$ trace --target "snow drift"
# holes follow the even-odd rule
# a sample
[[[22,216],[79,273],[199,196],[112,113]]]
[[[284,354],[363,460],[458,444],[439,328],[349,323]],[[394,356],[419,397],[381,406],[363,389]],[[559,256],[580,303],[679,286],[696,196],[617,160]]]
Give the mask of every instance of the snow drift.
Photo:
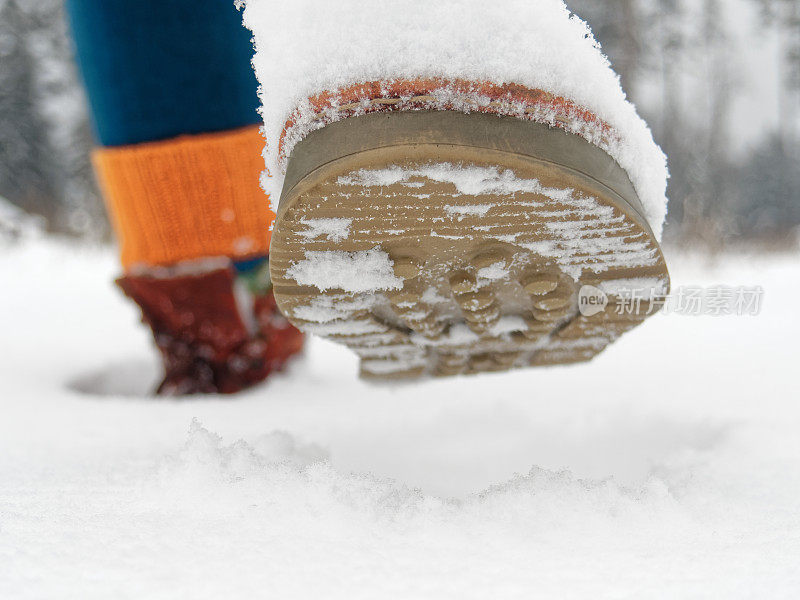
[[[590,364],[386,387],[373,387],[357,379],[357,358],[334,344],[313,339],[305,356],[284,373],[237,397],[189,397],[176,401],[145,397],[157,374],[155,350],[136,309],[111,284],[118,267],[113,251],[74,246],[45,237],[3,247],[0,263],[0,325],[0,599],[53,599],[337,599],[634,598],[796,598],[800,589],[800,404],[796,400],[796,299],[800,293],[800,262],[796,256],[753,260],[733,255],[714,268],[696,256],[675,257],[675,286],[760,284],[766,291],[764,310],[760,317],[658,315]],[[653,351],[641,352],[645,338]]]

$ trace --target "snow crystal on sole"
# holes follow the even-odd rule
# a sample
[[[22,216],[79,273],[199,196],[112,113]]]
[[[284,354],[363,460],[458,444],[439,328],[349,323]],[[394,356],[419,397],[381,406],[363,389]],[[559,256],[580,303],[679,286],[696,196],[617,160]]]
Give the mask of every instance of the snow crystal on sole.
[[[459,194],[475,196],[492,194],[507,195],[522,192],[542,194],[552,199],[561,201],[570,197],[571,190],[544,187],[537,179],[518,179],[512,170],[442,162],[425,165],[418,168],[406,168],[394,166],[383,169],[362,169],[338,178],[339,185],[355,185],[365,187],[381,187],[406,182],[413,178],[423,177],[441,183],[449,183],[455,186]],[[477,214],[483,217],[492,206],[486,205],[476,206],[446,206],[444,210],[450,214]]]
[[[460,206],[444,206],[445,211],[448,215],[456,217],[460,220],[468,215],[477,216],[485,216],[491,208],[491,205],[464,205]]]
[[[342,218],[317,218],[313,219],[304,219],[300,222],[309,228],[306,231],[300,232],[301,237],[311,240],[324,236],[329,241],[340,242],[348,238],[350,233],[350,227],[352,223],[352,219]]]
[[[287,270],[287,275],[301,285],[316,286],[319,290],[338,289],[355,293],[384,290],[401,289],[403,281],[394,274],[392,261],[387,253],[376,248],[371,250],[354,252],[338,251],[306,251],[304,260],[298,261]]]
[[[574,190],[548,187],[535,178],[520,178],[510,169],[446,163],[427,164],[414,168],[391,167],[382,169],[360,169],[338,178],[339,185],[373,188],[408,182],[413,179],[422,178],[455,186],[457,192],[453,197],[496,195],[498,204],[520,193],[537,194],[567,207],[556,211],[546,202],[513,201],[520,206],[525,206],[532,217],[544,222],[551,237],[528,242],[517,239],[520,235],[491,235],[493,239],[514,244],[548,258],[553,258],[563,270],[577,281],[585,268],[597,273],[620,267],[653,266],[658,262],[657,249],[641,234],[634,238],[623,216],[615,217],[613,208],[600,203],[595,197],[578,195]],[[487,214],[491,206],[467,204],[462,206],[450,205],[444,207],[445,212],[451,214],[469,214],[478,207]],[[500,279],[507,274],[500,266],[489,266],[478,274],[486,280]],[[430,236],[458,240],[462,236],[444,235],[434,230]],[[587,264],[586,255],[594,255],[594,261]],[[467,210],[456,211],[459,207]]]

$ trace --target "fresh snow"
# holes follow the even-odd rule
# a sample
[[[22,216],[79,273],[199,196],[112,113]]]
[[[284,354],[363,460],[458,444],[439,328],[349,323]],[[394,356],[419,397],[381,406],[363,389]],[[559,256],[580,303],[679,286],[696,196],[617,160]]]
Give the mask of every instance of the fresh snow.
[[[513,243],[544,256],[556,259],[563,270],[577,280],[585,268],[597,273],[620,267],[644,267],[656,265],[658,259],[656,250],[641,235],[631,237],[630,225],[625,225],[623,216],[615,216],[612,208],[599,202],[595,197],[582,195],[570,188],[562,189],[545,186],[536,178],[519,178],[510,170],[445,163],[429,164],[414,168],[391,167],[380,169],[360,169],[339,177],[339,185],[379,188],[423,177],[437,182],[452,184],[455,188],[454,198],[466,199],[465,207],[473,209],[472,199],[487,194],[513,197],[520,192],[538,194],[569,207],[556,212],[545,202],[517,202],[526,207],[531,216],[544,222],[551,237],[531,242],[519,242],[516,237],[505,235],[488,236],[501,241]],[[442,234],[433,229],[430,236],[456,240],[464,236]],[[597,255],[598,259],[587,266],[585,257],[588,252]],[[446,205],[445,212],[452,216],[452,206]],[[471,235],[470,229],[465,229],[464,235]],[[493,271],[487,271],[487,278],[492,275]]]
[[[339,185],[349,185],[367,187],[382,187],[407,182],[413,178],[422,177],[441,183],[453,184],[459,194],[473,196],[488,194],[510,195],[519,192],[539,194],[561,202],[572,196],[572,190],[544,187],[538,179],[520,179],[510,170],[501,170],[495,167],[481,167],[447,163],[428,164],[418,168],[403,168],[396,166],[380,169],[361,169],[349,175],[338,177]],[[492,206],[468,207],[456,207],[448,206],[444,209],[449,213],[455,213],[485,215]]]
[[[667,283],[664,279],[656,277],[641,277],[639,278],[626,278],[602,281],[597,284],[604,293],[615,296],[626,295],[630,295],[635,291],[638,299],[647,300],[662,297],[666,294],[668,288]]]
[[[340,242],[348,238],[350,234],[350,227],[352,224],[352,219],[344,218],[314,218],[314,219],[302,219],[300,223],[308,228],[304,231],[300,232],[300,235],[308,240],[312,240],[324,236],[327,240],[335,242]]]
[[[346,320],[321,323],[315,323],[306,325],[305,329],[310,332],[320,336],[340,335],[349,336],[377,333],[384,333],[388,331],[388,327],[379,323],[369,320]]]
[[[18,239],[29,239],[38,237],[42,235],[45,228],[45,224],[43,219],[31,215],[22,210],[1,196],[0,197],[0,248],[4,247],[5,244]]]
[[[336,288],[355,293],[382,290],[401,289],[403,281],[394,274],[392,261],[387,253],[377,248],[368,250],[351,252],[343,251],[306,251],[303,258],[291,266],[287,271],[287,275],[301,285],[315,286],[322,291]]]
[[[501,170],[496,167],[481,167],[443,162],[424,165],[418,168],[405,168],[394,166],[382,169],[362,169],[338,178],[338,184],[367,187],[384,187],[396,184],[409,182],[410,179],[422,177],[441,183],[449,183],[455,186],[458,194],[473,196],[488,194],[510,195],[519,192],[539,194],[555,200],[562,201],[572,196],[572,190],[544,187],[538,179],[520,179],[509,169]],[[456,207],[448,206],[444,209],[449,213],[455,213],[485,215],[492,206],[485,206]]]
[[[508,276],[509,270],[503,266],[506,264],[502,261],[480,269],[477,272],[477,276],[482,279],[491,280],[499,280]]]
[[[800,411],[796,375],[800,257],[720,257],[716,266],[697,256],[670,256],[674,285],[764,285],[763,313],[758,317],[708,317],[656,316],[587,365],[380,387],[356,380],[357,361],[346,349],[314,340],[303,358],[267,383],[236,398],[153,399],[144,395],[156,379],[154,351],[137,312],[110,283],[119,270],[111,252],[41,239],[4,247],[0,260],[0,599],[204,599],[279,598],[283,600],[405,598],[457,599],[516,598],[796,598],[800,593]]]
[[[456,216],[460,220],[469,215],[484,217],[492,207],[492,205],[482,204],[484,205],[448,205],[444,207],[446,213],[452,216]]]
[[[370,308],[374,300],[374,296],[363,296],[356,298],[345,295],[336,296],[326,295],[321,295],[313,298],[309,305],[294,306],[291,316],[296,318],[315,323],[326,323],[341,319],[349,318],[354,312]]]
[[[484,0],[408,0],[396,3],[370,2],[362,0],[294,0],[286,3],[273,0],[242,0],[244,24],[253,30],[256,50],[253,63],[259,81],[266,142],[266,167],[271,176],[262,180],[276,205],[283,183],[285,161],[279,156],[278,142],[288,118],[300,111],[287,141],[286,153],[307,134],[320,126],[307,99],[320,93],[370,81],[425,77],[466,80],[499,84],[515,83],[547,91],[591,110],[615,132],[608,141],[579,120],[567,124],[566,128],[605,149],[628,173],[642,201],[648,220],[659,237],[666,212],[666,159],[653,140],[650,130],[627,99],[614,73],[586,24],[570,13],[562,0],[499,0],[491,3]],[[463,104],[464,111],[470,110],[469,98],[459,98],[446,91],[435,102]],[[554,126],[556,116],[545,111],[533,118]],[[520,107],[508,106],[504,112],[514,115]]]

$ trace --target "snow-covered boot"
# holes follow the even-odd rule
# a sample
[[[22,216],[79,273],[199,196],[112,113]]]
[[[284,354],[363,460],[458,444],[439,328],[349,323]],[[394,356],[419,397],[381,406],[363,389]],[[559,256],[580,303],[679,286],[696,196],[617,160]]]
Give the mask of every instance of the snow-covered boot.
[[[245,22],[255,33],[267,145],[268,187],[277,217],[271,245],[271,271],[278,306],[299,329],[341,341],[362,357],[361,374],[370,377],[441,376],[586,361],[656,310],[670,281],[658,240],[665,214],[666,164],[646,125],[636,114],[585,24],[570,14],[561,0],[471,0],[417,1],[391,5],[356,1],[298,0],[292,3],[246,0]],[[313,14],[301,39],[287,33],[297,19]],[[348,44],[341,43],[341,31],[347,31]]]

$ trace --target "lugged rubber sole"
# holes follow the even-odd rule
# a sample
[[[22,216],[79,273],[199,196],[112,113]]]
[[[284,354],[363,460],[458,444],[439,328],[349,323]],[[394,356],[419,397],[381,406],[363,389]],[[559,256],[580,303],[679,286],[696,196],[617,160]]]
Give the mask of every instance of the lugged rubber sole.
[[[628,176],[606,153],[575,135],[511,117],[441,111],[379,113],[349,118],[311,133],[292,150],[272,239],[270,266],[276,301],[289,320],[301,330],[342,342],[361,356],[361,375],[380,378],[454,375],[588,361],[624,333],[642,322],[657,306],[658,298],[668,292],[669,276],[661,250],[648,225]],[[600,306],[578,307],[590,295]],[[635,303],[625,299],[626,290],[633,290]]]

